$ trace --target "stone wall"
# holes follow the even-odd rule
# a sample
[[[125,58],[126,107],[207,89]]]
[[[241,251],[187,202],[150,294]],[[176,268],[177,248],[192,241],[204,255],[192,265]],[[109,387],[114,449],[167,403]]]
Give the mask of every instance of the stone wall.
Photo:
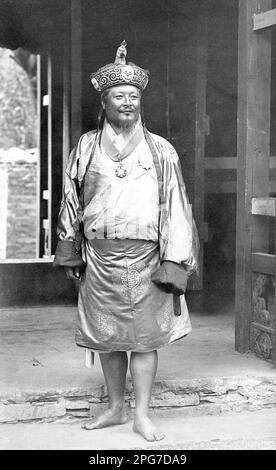
[[[0,105],[0,149],[9,149],[13,147],[18,147],[22,149],[33,147],[36,145],[37,137],[36,93],[26,70],[20,65],[20,61],[15,51],[0,47],[0,78],[1,82]]]
[[[12,148],[7,151],[1,151],[0,158],[0,176],[1,184],[0,213],[1,217],[0,236],[1,247],[0,252],[0,257],[5,259],[24,259],[36,258],[36,244],[37,208],[38,204],[37,189],[37,149],[24,151],[16,148]]]
[[[188,416],[215,415],[226,413],[261,410],[270,408],[275,410],[276,404],[276,382],[275,377],[250,377],[226,377],[186,380],[165,380],[155,382],[150,408],[152,413],[160,415],[169,409],[171,416],[174,411],[177,415]],[[108,401],[107,391],[104,385],[96,385],[88,388],[65,390],[60,390],[41,394],[29,392],[16,392],[0,396],[0,423],[39,420],[55,420],[62,417],[73,418],[93,418],[106,409]],[[128,380],[126,390],[126,409],[129,416],[133,414],[135,403],[132,383]]]
[[[32,150],[37,144],[37,105],[36,82],[36,55],[31,55],[28,51],[20,50],[14,51],[0,47],[0,76],[1,82],[0,105],[0,259],[20,259],[36,257],[36,228],[37,208],[37,149]],[[32,63],[32,70],[26,65]]]

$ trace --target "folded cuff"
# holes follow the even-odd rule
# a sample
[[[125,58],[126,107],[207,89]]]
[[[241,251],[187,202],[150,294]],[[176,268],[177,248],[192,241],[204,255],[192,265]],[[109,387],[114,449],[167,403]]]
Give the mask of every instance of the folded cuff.
[[[184,294],[186,290],[187,284],[188,275],[186,269],[182,265],[169,261],[164,261],[155,273],[153,273],[151,278],[154,283],[161,286],[167,292],[173,293],[178,296]]]
[[[196,272],[197,272],[197,266],[195,262],[193,264],[189,264],[189,262],[185,261],[176,261],[170,258],[171,259],[163,259],[161,262],[161,264],[166,263],[173,263],[185,269],[187,275],[189,276]]]
[[[80,245],[74,240],[59,240],[58,243],[53,264],[54,267],[58,266],[77,267],[83,267],[85,264],[83,260]]]

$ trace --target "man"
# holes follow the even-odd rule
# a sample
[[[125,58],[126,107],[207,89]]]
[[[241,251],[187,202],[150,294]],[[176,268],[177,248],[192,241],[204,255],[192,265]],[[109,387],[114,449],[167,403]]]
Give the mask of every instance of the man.
[[[130,371],[133,381],[136,405],[133,429],[149,441],[160,440],[165,436],[150,420],[148,413],[153,383],[157,368],[157,349],[188,334],[191,328],[184,296],[188,275],[197,269],[197,237],[176,151],[166,140],[147,131],[141,120],[141,95],[147,84],[149,73],[132,63],[126,64],[126,45],[124,41],[117,51],[115,63],[103,67],[91,76],[93,85],[101,94],[102,112],[98,129],[83,135],[72,152],[66,169],[64,192],[58,224],[58,245],[54,264],[65,266],[68,278],[80,279],[76,344],[99,354],[109,397],[109,409],[95,420],[84,424],[83,428],[87,430],[123,423],[127,420],[124,401],[124,397],[129,350],[130,354]],[[84,234],[80,241],[81,226]]]

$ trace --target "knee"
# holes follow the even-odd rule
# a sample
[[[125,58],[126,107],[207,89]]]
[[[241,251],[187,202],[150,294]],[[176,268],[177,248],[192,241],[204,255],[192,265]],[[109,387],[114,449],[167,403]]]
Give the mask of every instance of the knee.
[[[146,365],[144,366],[148,365],[146,364],[151,365],[153,362],[154,364],[157,360],[157,350],[152,350],[154,351],[146,352],[131,352],[130,361],[133,363],[140,363]]]

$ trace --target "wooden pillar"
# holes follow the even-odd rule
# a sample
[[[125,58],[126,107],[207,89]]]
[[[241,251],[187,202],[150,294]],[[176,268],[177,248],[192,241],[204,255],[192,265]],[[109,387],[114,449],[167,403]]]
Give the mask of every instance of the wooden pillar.
[[[82,33],[81,0],[71,0],[71,146],[74,146],[82,133]]]
[[[40,196],[39,201],[39,229],[38,233],[39,241],[39,245],[38,256],[41,257],[45,256],[46,252],[46,241],[45,224],[44,220],[48,220],[47,194],[48,188],[48,105],[49,101],[48,90],[48,55],[44,54],[39,56],[38,65],[39,72],[38,73],[38,107],[39,125],[38,129],[39,155],[39,192]]]
[[[38,160],[36,178],[37,176],[36,189],[38,197],[36,199],[36,256],[34,257],[38,258],[42,256],[41,247],[41,229],[42,225],[41,216],[41,122],[42,114],[41,110],[42,104],[42,92],[41,69],[41,55],[37,55],[37,132],[38,130],[37,136]]]
[[[52,239],[51,235],[52,223],[52,160],[53,138],[53,121],[52,117],[53,95],[53,65],[51,51],[48,56],[47,63],[47,72],[48,94],[48,138],[48,170],[47,172],[48,176],[47,197],[47,219],[44,219],[45,241],[44,257],[51,256],[52,250]]]
[[[49,247],[50,255],[55,253],[57,241],[56,229],[62,191],[62,177],[63,163],[62,159],[63,149],[63,100],[64,96],[63,89],[63,42],[61,37],[60,44],[53,46],[51,53],[51,83],[49,105],[49,129],[48,134],[49,144],[48,148],[49,154],[48,162],[49,162],[48,172],[49,190],[48,210],[49,214]]]
[[[201,247],[199,257],[199,275],[193,279],[192,290],[201,290],[203,282],[203,245],[206,240],[206,234],[204,220],[204,177],[205,167],[204,163],[205,155],[205,136],[209,134],[209,119],[206,113],[206,97],[207,75],[208,49],[208,13],[206,0],[203,0],[198,14],[197,23],[197,46],[196,69],[196,100],[195,104],[196,108],[195,113],[195,163],[194,172],[195,176],[194,181],[194,198],[193,211],[199,234]]]
[[[250,323],[252,319],[252,283],[251,256],[252,250],[266,251],[268,246],[268,228],[262,217],[254,218],[251,214],[251,205],[252,197],[268,196],[269,190],[269,179],[270,105],[271,48],[270,31],[253,32],[253,15],[271,9],[272,0],[239,0],[239,36],[238,45],[239,49],[238,64],[238,125],[237,148],[237,220],[236,243],[236,334],[235,343],[237,351],[244,352],[249,351],[250,337]]]
[[[71,9],[67,8],[65,14],[65,22],[63,48],[63,133],[62,140],[63,144],[62,153],[62,168],[63,180],[64,178],[64,173],[68,158],[71,148],[70,121],[71,91],[71,79],[70,75],[71,59],[71,46],[70,48],[71,40]]]

